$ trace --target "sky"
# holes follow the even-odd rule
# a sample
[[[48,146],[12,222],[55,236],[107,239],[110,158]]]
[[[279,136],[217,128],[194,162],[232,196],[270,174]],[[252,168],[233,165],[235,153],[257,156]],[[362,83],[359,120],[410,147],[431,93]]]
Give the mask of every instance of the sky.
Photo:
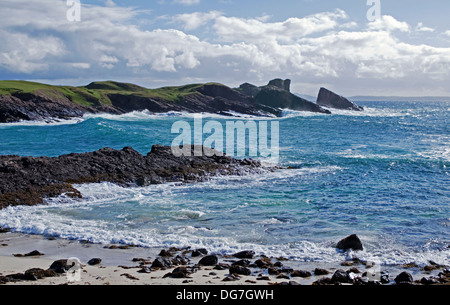
[[[292,92],[316,96],[321,86],[343,95],[422,96],[450,96],[450,0],[294,0],[260,1],[240,0],[159,0],[154,1],[94,0],[2,0],[0,8],[0,79],[16,79],[42,82],[57,85],[86,85],[93,81],[112,80],[133,83],[150,88],[191,83],[219,82],[235,88],[245,82],[263,86],[274,78],[292,79]]]

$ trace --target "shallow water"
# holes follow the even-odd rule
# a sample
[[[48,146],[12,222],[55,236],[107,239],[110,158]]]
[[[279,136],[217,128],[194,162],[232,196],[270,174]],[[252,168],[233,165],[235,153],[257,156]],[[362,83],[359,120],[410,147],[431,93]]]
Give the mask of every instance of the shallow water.
[[[430,260],[443,264],[450,263],[449,235],[450,215],[450,128],[448,123],[449,103],[365,102],[365,112],[334,111],[333,115],[312,114],[285,110],[283,119],[276,119],[280,125],[280,165],[293,168],[262,175],[243,177],[222,177],[198,184],[171,184],[127,189],[107,183],[76,186],[85,195],[82,201],[62,197],[50,200],[48,206],[8,208],[0,211],[0,226],[11,227],[17,231],[104,243],[119,242],[151,247],[183,246],[204,247],[212,251],[226,253],[249,248],[266,255],[285,256],[302,261],[327,262],[340,261],[348,255],[335,251],[333,244],[349,234],[358,233],[366,250],[349,255],[386,264],[413,262],[424,265]],[[79,120],[51,124],[33,123],[0,124],[0,153],[37,156],[56,156],[67,153],[92,151],[104,147],[121,148],[131,146],[142,153],[147,153],[153,144],[170,145],[176,135],[170,133],[172,124],[180,119],[192,122],[193,115],[178,113],[156,116],[143,111],[125,115],[91,115]],[[209,119],[223,122],[239,119],[210,114]]]

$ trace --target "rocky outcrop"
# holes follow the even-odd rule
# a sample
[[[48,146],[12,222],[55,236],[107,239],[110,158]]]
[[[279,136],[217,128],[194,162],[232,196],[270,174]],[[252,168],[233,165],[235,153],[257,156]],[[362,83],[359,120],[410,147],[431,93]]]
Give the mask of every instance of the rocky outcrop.
[[[169,182],[193,182],[204,181],[213,176],[226,175],[242,175],[253,173],[263,172],[260,162],[247,159],[241,160],[208,152],[212,157],[203,156],[199,157],[194,156],[194,146],[191,147],[192,156],[175,157],[170,147],[155,145],[147,155],[143,155],[129,147],[119,150],[105,148],[94,152],[78,154],[71,154],[53,158],[39,157],[0,156],[0,209],[13,205],[34,205],[44,203],[44,199],[58,196],[64,193],[69,197],[78,198],[82,197],[79,191],[74,188],[73,184],[108,182],[119,184],[123,186],[144,186]]]
[[[363,107],[359,106],[358,105],[339,95],[325,88],[321,88],[317,99],[317,104],[320,106],[324,107],[344,110],[363,111]]]
[[[243,94],[253,97],[257,105],[263,110],[271,113],[277,116],[281,116],[281,109],[289,109],[298,111],[302,111],[319,113],[330,114],[331,112],[312,102],[308,101],[293,94],[290,91],[291,80],[273,79],[266,86],[258,87],[248,83],[242,84],[237,90]]]
[[[80,117],[87,113],[104,113],[119,114],[147,110],[154,113],[163,113],[173,111],[196,113],[206,112],[228,115],[232,112],[257,116],[281,116],[283,108],[301,111],[324,113],[331,113],[316,104],[299,97],[290,92],[291,79],[273,79],[265,86],[259,87],[246,83],[235,90],[219,83],[196,84],[174,87],[167,87],[156,89],[148,89],[132,84],[113,82],[95,82],[83,87],[64,87],[17,81],[0,81],[0,123],[41,120],[47,121]]]
[[[274,87],[290,92],[290,90],[291,80],[289,79],[284,80],[280,79],[274,79],[269,82],[268,87]]]

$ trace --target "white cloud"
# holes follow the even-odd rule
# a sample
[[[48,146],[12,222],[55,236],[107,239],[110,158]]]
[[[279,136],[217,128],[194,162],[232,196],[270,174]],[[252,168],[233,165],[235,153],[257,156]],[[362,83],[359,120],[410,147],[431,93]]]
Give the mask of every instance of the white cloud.
[[[43,0],[36,4],[27,0],[4,0],[0,17],[0,72],[7,70],[32,75],[43,72],[58,74],[61,70],[70,71],[74,78],[90,73],[99,79],[119,78],[126,80],[145,78],[163,78],[169,83],[178,83],[182,80],[236,82],[260,80],[264,82],[274,77],[289,77],[295,80],[309,80],[308,88],[332,82],[337,82],[354,87],[356,83],[371,86],[375,81],[381,83],[386,81],[408,87],[418,83],[431,88],[438,82],[444,83],[449,79],[450,63],[450,48],[438,48],[424,44],[416,45],[403,42],[395,35],[410,31],[409,25],[388,15],[365,26],[360,26],[353,21],[341,10],[320,13],[300,18],[294,18],[273,22],[268,18],[237,18],[215,11],[175,15],[170,19],[173,29],[144,30],[138,27],[141,11],[116,5],[111,1],[108,6],[102,7],[92,5],[83,7],[81,22],[67,22],[65,1]],[[211,35],[206,40],[185,32],[205,27]],[[425,27],[420,22],[416,28],[423,31]]]
[[[368,26],[369,30],[395,31],[407,32],[411,31],[409,26],[406,22],[402,22],[397,20],[393,17],[388,15],[385,15],[381,17],[381,18],[369,23]]]
[[[212,11],[205,13],[201,12],[197,12],[184,14],[180,14],[173,17],[172,20],[180,22],[184,24],[184,30],[189,31],[194,30],[206,24],[210,21],[215,19],[222,15],[222,13],[218,11]]]
[[[190,5],[199,4],[200,2],[200,0],[174,0],[174,3],[177,3],[185,5]]]
[[[5,67],[6,69],[24,73],[32,73],[36,71],[48,70],[49,66],[49,63],[53,61],[55,57],[61,57],[66,51],[64,44],[60,39],[53,37],[34,38],[22,33],[9,33],[0,29],[0,41],[2,41],[0,48],[0,67]]]
[[[287,43],[292,42],[299,38],[315,33],[321,32],[332,29],[338,26],[340,20],[349,18],[343,10],[337,10],[335,11],[316,14],[302,18],[290,18],[284,21],[271,23],[263,21],[260,19],[248,19],[233,17],[228,17],[222,16],[217,19],[214,28],[222,41],[229,42],[241,41],[254,42],[260,42],[270,40],[275,41],[279,41]]]
[[[422,22],[419,22],[415,29],[416,31],[421,32],[434,32],[435,30],[435,29],[428,27],[424,26]]]

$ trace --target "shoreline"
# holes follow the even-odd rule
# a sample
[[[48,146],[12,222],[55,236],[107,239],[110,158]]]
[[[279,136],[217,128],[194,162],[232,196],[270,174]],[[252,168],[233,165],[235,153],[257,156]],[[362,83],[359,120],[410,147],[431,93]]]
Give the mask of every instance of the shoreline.
[[[394,279],[400,274],[406,272],[412,276],[414,281],[406,284],[429,284],[450,285],[450,270],[448,266],[430,264],[424,267],[419,267],[413,263],[402,266],[376,266],[357,260],[349,260],[341,263],[305,262],[295,261],[284,258],[278,258],[259,256],[248,256],[234,257],[230,255],[217,255],[218,261],[214,261],[209,265],[199,265],[200,260],[207,256],[214,256],[214,253],[203,254],[198,252],[199,256],[193,256],[194,249],[168,249],[133,247],[122,245],[112,245],[94,244],[71,240],[49,238],[39,235],[7,232],[0,234],[0,283],[8,285],[171,285],[201,286],[216,285],[260,286],[281,284],[282,285],[333,285],[337,284],[348,285],[367,285],[374,284],[391,285],[396,284]],[[38,268],[46,271],[57,260],[78,258],[82,266],[78,273],[80,278],[73,278],[64,273],[50,277],[26,279],[21,279],[27,270]],[[376,277],[377,283],[364,273],[379,269],[381,277]],[[153,267],[156,261],[162,262],[169,261],[178,263],[162,268]],[[13,254],[26,254],[36,250],[44,255],[29,257],[18,257]],[[101,263],[97,265],[87,265],[92,258],[101,258]],[[325,269],[329,274],[322,274]],[[15,275],[15,280],[10,275]]]

